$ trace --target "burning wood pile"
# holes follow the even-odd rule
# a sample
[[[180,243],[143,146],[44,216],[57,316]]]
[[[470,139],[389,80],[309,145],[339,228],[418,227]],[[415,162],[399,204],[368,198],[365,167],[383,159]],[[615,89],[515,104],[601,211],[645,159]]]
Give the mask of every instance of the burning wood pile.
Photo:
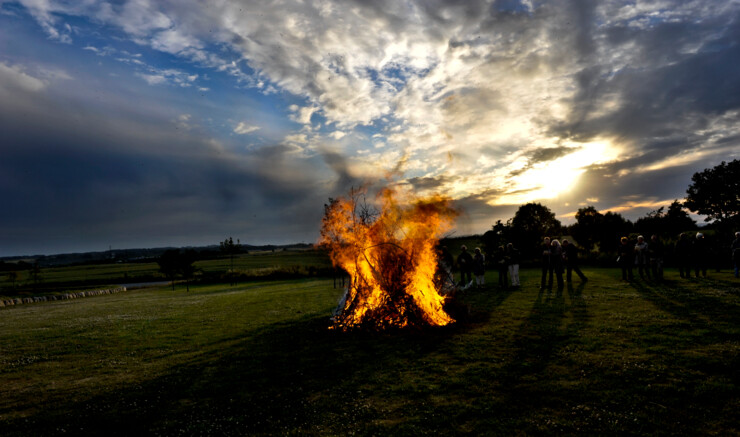
[[[443,326],[455,321],[444,311],[446,298],[454,292],[454,284],[447,269],[439,268],[437,246],[439,238],[451,229],[458,212],[451,207],[449,199],[438,196],[424,199],[415,199],[386,187],[377,197],[378,208],[368,206],[363,192],[353,191],[349,197],[332,200],[326,207],[321,233],[321,242],[329,251],[333,263],[347,272],[350,278],[349,284],[333,318],[333,328],[344,330],[355,328],[382,329],[393,327],[422,326]]]

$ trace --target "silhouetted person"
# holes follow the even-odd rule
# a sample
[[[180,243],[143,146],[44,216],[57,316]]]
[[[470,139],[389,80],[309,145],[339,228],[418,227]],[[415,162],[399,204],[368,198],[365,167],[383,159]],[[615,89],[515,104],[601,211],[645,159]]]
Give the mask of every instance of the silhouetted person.
[[[735,239],[731,245],[731,253],[732,259],[734,266],[734,274],[735,278],[739,278],[740,262],[740,232],[735,232]]]
[[[657,235],[652,235],[648,250],[650,264],[653,278],[658,281],[662,281],[663,277],[664,244],[659,239]]]
[[[691,278],[691,257],[692,251],[691,242],[684,233],[680,233],[675,249],[675,255],[679,270],[680,277],[685,278]]]
[[[495,252],[493,261],[496,266],[498,273],[498,285],[504,288],[506,288],[508,284],[507,274],[508,272],[508,263],[505,251],[503,246],[499,246]]]
[[[485,272],[485,257],[481,252],[480,248],[475,248],[475,253],[473,259],[473,273],[475,277],[476,283],[476,288],[482,288],[485,284],[484,276]]]
[[[644,237],[640,235],[634,248],[635,254],[635,265],[637,266],[639,275],[640,275],[641,279],[645,278],[650,279],[650,275],[648,267],[649,258],[648,257],[648,245],[646,241],[645,243]]]
[[[562,241],[563,255],[565,261],[566,269],[566,281],[571,283],[572,277],[573,270],[579,277],[582,282],[584,282],[588,280],[578,267],[578,253],[577,248],[566,239]]]
[[[552,287],[553,279],[553,271],[551,261],[551,242],[549,237],[545,237],[541,246],[542,260],[541,259],[542,267],[541,288]]]
[[[461,247],[461,252],[458,256],[457,261],[461,274],[461,285],[465,286],[472,281],[472,277],[473,259],[471,255],[467,252],[467,248],[464,244]]]
[[[519,250],[515,248],[512,243],[508,243],[506,247],[506,256],[508,260],[508,271],[510,280],[513,287],[520,287],[519,272],[519,267],[521,256]]]
[[[618,248],[618,263],[621,268],[622,274],[622,280],[633,280],[633,273],[632,269],[634,254],[634,248],[629,245],[629,241],[627,237],[622,237],[620,240],[620,244]]]
[[[564,269],[563,266],[563,252],[562,247],[560,243],[557,239],[553,239],[551,243],[551,251],[550,255],[551,271],[554,271],[555,275],[557,279],[558,289],[562,289],[564,287],[563,274]]]
[[[707,260],[709,253],[707,243],[703,233],[696,233],[696,239],[693,244],[692,256],[695,272],[695,277],[698,277],[701,270],[702,277],[706,278],[707,267]]]

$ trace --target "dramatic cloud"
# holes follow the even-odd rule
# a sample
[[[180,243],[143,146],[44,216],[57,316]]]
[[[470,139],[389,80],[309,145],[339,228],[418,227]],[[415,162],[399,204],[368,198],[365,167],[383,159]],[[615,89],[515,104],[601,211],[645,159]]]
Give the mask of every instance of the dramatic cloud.
[[[305,240],[313,238],[309,225],[290,223],[289,202],[272,202],[263,195],[287,200],[294,194],[316,202],[319,213],[322,200],[363,181],[383,180],[389,173],[420,192],[449,194],[467,209],[465,230],[479,233],[526,201],[542,201],[567,221],[578,207],[593,203],[600,209],[617,208],[632,219],[652,206],[683,196],[693,172],[738,156],[740,99],[740,6],[737,2],[659,0],[646,2],[566,0],[535,2],[527,0],[420,1],[216,2],[132,0],[79,2],[24,0],[0,3],[1,22],[14,25],[14,36],[23,44],[43,48],[36,56],[12,51],[0,57],[0,90],[3,110],[14,115],[22,108],[39,123],[95,123],[92,134],[64,130],[37,141],[75,142],[81,151],[101,152],[97,138],[110,137],[127,156],[177,154],[166,166],[202,175],[201,184],[217,187],[220,198],[233,200],[233,208],[251,210],[268,204],[282,219],[262,222],[265,227],[306,228]],[[254,178],[218,177],[201,169],[201,165],[222,168],[227,162]],[[274,193],[261,184],[280,186],[293,172],[302,176],[297,186]],[[71,107],[77,112],[43,116],[38,112]],[[99,95],[84,87],[81,76],[91,76]],[[172,127],[178,131],[177,146],[164,139]],[[51,48],[79,54],[62,60]],[[193,214],[215,215],[191,204]],[[248,184],[236,190],[229,181]],[[249,238],[245,228],[231,228]],[[314,191],[306,197],[302,184]],[[13,151],[21,146],[4,141]],[[218,160],[203,159],[204,151]]]
[[[239,122],[237,126],[235,127],[234,132],[238,134],[246,134],[259,130],[259,126],[254,126],[248,125],[243,122]]]

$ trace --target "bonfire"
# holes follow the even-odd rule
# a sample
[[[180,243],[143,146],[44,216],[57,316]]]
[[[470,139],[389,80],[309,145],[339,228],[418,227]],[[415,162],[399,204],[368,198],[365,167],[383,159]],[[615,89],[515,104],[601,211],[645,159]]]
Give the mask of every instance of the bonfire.
[[[353,191],[348,198],[333,199],[326,207],[321,233],[321,244],[329,250],[333,264],[347,272],[350,281],[333,317],[333,328],[344,330],[360,327],[374,329],[414,326],[443,326],[455,321],[444,309],[445,302],[454,292],[454,283],[450,277],[448,269],[440,268],[437,251],[439,239],[450,230],[458,213],[450,204],[450,200],[441,196],[419,199],[388,187],[378,194],[375,206],[367,206],[364,191]]]

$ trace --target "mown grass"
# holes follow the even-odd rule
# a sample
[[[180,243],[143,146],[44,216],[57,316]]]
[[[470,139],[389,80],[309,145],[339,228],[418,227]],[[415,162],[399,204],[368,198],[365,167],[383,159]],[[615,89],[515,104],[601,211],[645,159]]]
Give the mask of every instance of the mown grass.
[[[201,286],[190,292],[155,289],[71,301],[34,304],[0,309],[0,425],[4,435],[252,435],[256,434],[367,435],[469,434],[474,435],[531,435],[559,433],[593,435],[739,435],[738,408],[740,404],[740,283],[728,274],[716,274],[708,279],[682,280],[672,271],[666,284],[619,282],[616,269],[585,269],[591,281],[557,290],[539,290],[539,271],[523,270],[521,290],[505,290],[492,286],[482,290],[468,290],[461,299],[471,308],[467,319],[449,327],[379,333],[343,333],[327,329],[327,319],[340,293],[326,279],[255,283],[244,286]],[[494,274],[488,274],[488,284],[495,283]]]

